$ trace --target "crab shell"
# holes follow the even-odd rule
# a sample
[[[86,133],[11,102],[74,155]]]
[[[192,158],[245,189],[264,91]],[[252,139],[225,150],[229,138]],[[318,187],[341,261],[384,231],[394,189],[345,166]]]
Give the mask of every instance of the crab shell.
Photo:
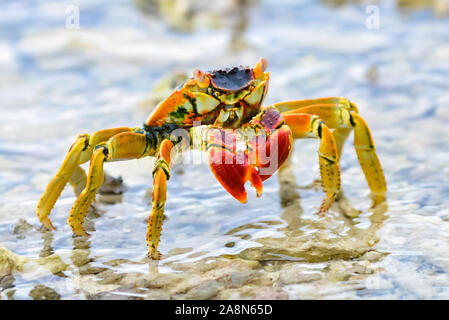
[[[183,128],[194,126],[194,122],[204,125],[214,125],[224,128],[237,128],[249,121],[260,112],[260,107],[268,89],[269,73],[264,71],[267,64],[266,59],[260,59],[255,68],[241,66],[233,68],[203,72],[198,69],[194,71],[194,77],[178,87],[170,96],[159,104],[146,121],[146,127],[159,127],[165,124],[174,124]]]

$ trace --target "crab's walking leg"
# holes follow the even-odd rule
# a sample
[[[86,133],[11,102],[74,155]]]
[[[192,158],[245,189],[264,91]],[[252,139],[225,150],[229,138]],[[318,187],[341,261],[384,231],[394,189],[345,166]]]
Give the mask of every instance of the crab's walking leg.
[[[87,138],[84,136],[80,136],[72,146],[61,167],[53,179],[51,180],[39,201],[36,208],[36,214],[43,225],[48,229],[55,229],[51,221],[48,216],[50,213],[54,205],[72,174],[79,165],[80,156],[86,146]]]
[[[385,196],[387,189],[385,178],[380,162],[375,151],[375,147],[370,130],[363,118],[356,112],[336,106],[324,105],[317,105],[302,108],[297,111],[317,115],[321,120],[325,122],[328,127],[338,129],[345,129],[354,128],[354,144],[358,159],[364,173],[367,182],[372,193],[373,207],[385,200]],[[294,114],[293,111],[283,115],[285,119],[290,114]]]
[[[294,139],[297,139],[311,137],[319,138],[321,141],[319,149],[319,163],[323,189],[326,193],[326,197],[321,204],[319,212],[326,212],[330,207],[334,201],[336,196],[340,189],[340,173],[338,152],[332,133],[325,123],[316,116],[308,114],[285,114],[283,116],[286,124],[290,127]]]
[[[122,132],[112,137],[105,143],[101,143],[95,147],[91,160],[86,185],[73,206],[67,221],[76,235],[87,235],[82,225],[90,204],[95,198],[97,192],[103,182],[104,177],[103,168],[104,161],[111,161],[137,159],[150,154],[147,137],[143,134],[132,132]]]
[[[375,147],[370,130],[363,118],[356,113],[350,113],[351,116],[350,121],[353,125],[355,129],[354,140],[354,144],[359,162],[365,175],[368,184],[372,193],[373,207],[385,201],[386,199],[386,193],[387,189],[386,182],[382,167],[375,151]]]
[[[301,100],[289,101],[277,103],[274,105],[283,113],[292,113],[315,114],[309,111],[311,107],[315,109],[320,109],[323,107],[337,107],[352,111],[358,113],[358,109],[355,104],[350,101],[346,98],[340,97],[327,97],[329,98],[324,98]],[[334,137],[337,147],[339,156],[341,156],[343,147],[345,142],[352,131],[352,127],[347,128],[336,128],[333,132]]]
[[[160,145],[155,164],[155,167],[153,171],[153,181],[152,204],[152,211],[149,218],[147,233],[147,242],[149,250],[148,254],[150,258],[158,260],[160,258],[160,254],[157,249],[159,242],[161,233],[167,189],[166,191],[167,180],[170,178],[170,173],[169,169],[171,157],[171,152],[173,148],[173,144],[169,139],[165,139]]]
[[[67,183],[68,181],[72,186],[77,197],[84,188],[87,180],[85,172],[79,165],[87,161],[91,158],[93,149],[98,143],[106,141],[111,137],[121,132],[133,130],[130,128],[123,127],[121,128],[108,129],[95,132],[92,136],[85,134],[78,137],[71,147],[63,163],[54,178],[50,181],[38,203],[35,211],[42,224],[48,229],[55,229],[48,217],[56,201]]]
[[[78,197],[84,188],[86,184],[87,180],[87,176],[85,171],[82,167],[78,165],[74,169],[68,181],[71,186],[72,186],[75,196]]]

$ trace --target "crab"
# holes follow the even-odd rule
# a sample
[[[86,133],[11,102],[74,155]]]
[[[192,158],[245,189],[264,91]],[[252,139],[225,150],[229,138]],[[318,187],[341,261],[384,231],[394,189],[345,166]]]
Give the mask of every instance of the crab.
[[[173,156],[188,148],[206,151],[211,170],[219,182],[229,194],[242,203],[248,201],[245,185],[248,181],[256,189],[257,197],[262,195],[263,181],[271,177],[287,159],[291,153],[294,139],[315,138],[320,140],[318,155],[322,187],[325,195],[317,213],[323,214],[330,208],[340,192],[340,174],[339,161],[345,141],[353,129],[355,151],[369,187],[374,207],[385,201],[387,188],[383,171],[376,152],[371,132],[354,103],[343,97],[332,97],[281,102],[262,108],[262,103],[268,90],[269,76],[266,59],[261,58],[254,68],[242,66],[206,72],[196,69],[191,78],[177,88],[155,108],[141,128],[124,127],[101,130],[91,134],[84,134],[77,137],[55,177],[50,181],[36,207],[36,214],[45,228],[54,229],[49,215],[67,182],[72,186],[77,199],[72,208],[67,221],[76,236],[88,236],[82,224],[90,206],[104,180],[103,166],[104,162],[154,157],[152,204],[146,237],[149,258],[159,259],[161,255],[157,248],[160,240],[167,190]],[[87,175],[80,165],[90,160],[90,167]]]

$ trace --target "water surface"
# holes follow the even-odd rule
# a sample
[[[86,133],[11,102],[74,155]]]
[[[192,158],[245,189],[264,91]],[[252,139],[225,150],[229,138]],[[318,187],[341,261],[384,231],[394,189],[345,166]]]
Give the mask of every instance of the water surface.
[[[410,12],[397,9],[393,1],[379,3],[380,29],[366,29],[366,6],[352,3],[337,7],[314,1],[260,1],[249,8],[243,38],[233,47],[233,27],[225,23],[214,27],[194,22],[190,31],[179,31],[170,24],[170,17],[159,18],[143,13],[133,1],[80,1],[80,30],[68,30],[65,26],[65,3],[46,1],[37,2],[0,2],[0,152],[0,245],[33,261],[58,256],[65,266],[50,270],[33,267],[1,278],[0,299],[62,298],[67,299],[114,298],[167,298],[381,299],[449,299],[449,160],[449,20],[428,10]],[[168,200],[160,247],[163,257],[159,263],[147,262],[145,236],[147,219],[151,208],[152,159],[106,164],[109,175],[123,177],[127,189],[120,203],[109,204],[99,201],[87,221],[90,239],[74,238],[66,220],[75,198],[70,187],[64,190],[51,215],[56,231],[46,232],[40,229],[34,208],[46,185],[57,170],[77,134],[118,126],[140,126],[151,110],[145,102],[161,77],[179,71],[192,72],[194,68],[212,69],[233,65],[254,65],[260,56],[268,58],[271,82],[266,104],[284,100],[331,96],[345,96],[355,102],[371,129],[388,184],[388,203],[377,210],[370,210],[369,191],[356,157],[350,137],[341,160],[343,197],[323,218],[315,215],[323,196],[319,187],[308,187],[319,175],[317,158],[318,140],[296,141],[291,167],[265,182],[263,198],[258,199],[250,188],[248,204],[241,205],[224,190],[205,164],[174,167],[168,187]]]

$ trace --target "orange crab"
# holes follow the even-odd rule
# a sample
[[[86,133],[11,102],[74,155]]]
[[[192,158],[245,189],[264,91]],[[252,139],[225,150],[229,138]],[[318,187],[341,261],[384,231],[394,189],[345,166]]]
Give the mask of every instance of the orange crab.
[[[50,182],[36,207],[36,212],[43,225],[49,229],[54,229],[48,215],[68,181],[72,186],[77,198],[68,218],[68,223],[76,235],[87,235],[82,225],[88,209],[104,179],[103,162],[135,159],[151,156],[156,158],[153,175],[152,211],[149,218],[147,240],[150,258],[158,259],[160,255],[157,249],[160,239],[166,195],[166,183],[170,176],[170,166],[172,155],[186,147],[199,149],[207,152],[211,169],[218,180],[227,191],[240,202],[246,202],[247,197],[244,185],[248,180],[255,188],[259,197],[262,193],[262,183],[277,171],[290,154],[293,139],[306,138],[320,138],[319,161],[322,184],[326,196],[319,209],[320,213],[327,212],[340,190],[340,177],[339,160],[344,143],[353,128],[355,133],[354,144],[359,161],[372,194],[374,205],[384,201],[387,188],[382,168],[375,151],[374,143],[368,126],[359,114],[355,105],[346,98],[336,97],[280,102],[267,107],[261,106],[268,89],[269,77],[266,60],[261,58],[254,68],[243,66],[206,72],[196,69],[192,78],[179,87],[154,110],[142,128],[130,128],[126,127],[102,130],[91,134],[80,135],[72,145],[59,171]],[[88,176],[79,165],[90,160],[90,166]],[[180,130],[187,134],[179,134]]]

